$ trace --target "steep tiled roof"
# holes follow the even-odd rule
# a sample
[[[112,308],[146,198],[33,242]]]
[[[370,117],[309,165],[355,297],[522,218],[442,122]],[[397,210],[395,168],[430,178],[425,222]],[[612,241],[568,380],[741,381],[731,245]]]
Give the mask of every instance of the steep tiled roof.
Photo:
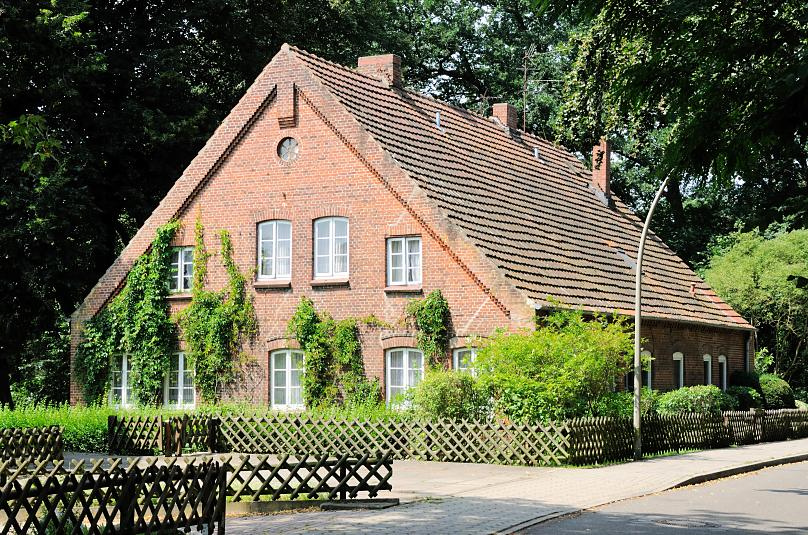
[[[642,222],[616,197],[611,208],[603,204],[590,186],[590,173],[574,155],[554,144],[420,94],[385,85],[375,79],[292,47],[292,52],[382,146],[445,213],[510,281],[538,306],[552,306],[552,299],[590,310],[633,314],[635,253]],[[739,328],[752,327],[726,304],[679,258],[655,236],[648,237],[644,269],[644,314],[654,317]],[[440,112],[440,128],[436,127],[435,114]]]

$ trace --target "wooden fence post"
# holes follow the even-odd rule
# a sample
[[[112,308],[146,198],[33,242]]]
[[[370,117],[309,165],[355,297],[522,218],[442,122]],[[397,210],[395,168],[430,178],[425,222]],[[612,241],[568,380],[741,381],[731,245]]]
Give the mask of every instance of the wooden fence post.
[[[347,469],[346,464],[347,460],[341,457],[338,462],[340,463],[339,475],[340,485],[340,489],[339,493],[340,499],[343,501],[347,499],[347,490],[346,492],[347,483],[344,479],[347,474]]]
[[[207,447],[209,453],[216,453],[217,445],[217,441],[219,426],[219,419],[214,417],[209,417],[207,420]]]
[[[124,472],[124,478],[123,485],[120,496],[121,525],[121,533],[129,534],[133,534],[137,533],[134,523],[134,513],[137,499],[136,490],[140,471],[137,467],[133,467],[131,470]]]
[[[116,427],[117,419],[117,415],[109,415],[108,418],[107,441],[107,452],[110,454],[116,453],[113,451],[114,443],[114,436]]]

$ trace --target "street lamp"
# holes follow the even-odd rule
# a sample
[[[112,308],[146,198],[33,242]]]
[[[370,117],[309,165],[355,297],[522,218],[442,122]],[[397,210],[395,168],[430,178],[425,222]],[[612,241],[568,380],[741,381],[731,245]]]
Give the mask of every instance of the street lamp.
[[[633,417],[634,437],[634,459],[639,461],[642,457],[641,412],[640,406],[641,394],[641,375],[642,371],[641,362],[641,305],[642,283],[642,264],[645,244],[653,213],[672,174],[668,173],[659,188],[648,211],[642,231],[638,248],[635,272],[635,311],[634,334],[634,372],[633,376],[634,382]]]

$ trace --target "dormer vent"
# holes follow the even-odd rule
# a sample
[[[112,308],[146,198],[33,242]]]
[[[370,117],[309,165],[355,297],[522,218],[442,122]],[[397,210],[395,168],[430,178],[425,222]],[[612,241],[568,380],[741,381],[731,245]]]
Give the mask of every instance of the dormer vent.
[[[534,158],[538,160],[540,159],[540,155],[539,148],[537,147],[533,147],[533,154]]]

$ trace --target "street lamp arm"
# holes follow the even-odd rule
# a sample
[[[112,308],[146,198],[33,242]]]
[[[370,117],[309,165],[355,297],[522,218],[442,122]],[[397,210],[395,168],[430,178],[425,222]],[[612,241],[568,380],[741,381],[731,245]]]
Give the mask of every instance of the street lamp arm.
[[[633,406],[634,448],[634,459],[639,461],[642,457],[641,412],[640,406],[641,394],[641,376],[642,372],[641,361],[641,306],[642,284],[642,269],[645,244],[654,211],[673,173],[669,172],[661,184],[649,208],[642,230],[636,258],[635,275],[635,304],[634,327],[634,358],[633,367],[634,371],[633,378],[634,401]]]

